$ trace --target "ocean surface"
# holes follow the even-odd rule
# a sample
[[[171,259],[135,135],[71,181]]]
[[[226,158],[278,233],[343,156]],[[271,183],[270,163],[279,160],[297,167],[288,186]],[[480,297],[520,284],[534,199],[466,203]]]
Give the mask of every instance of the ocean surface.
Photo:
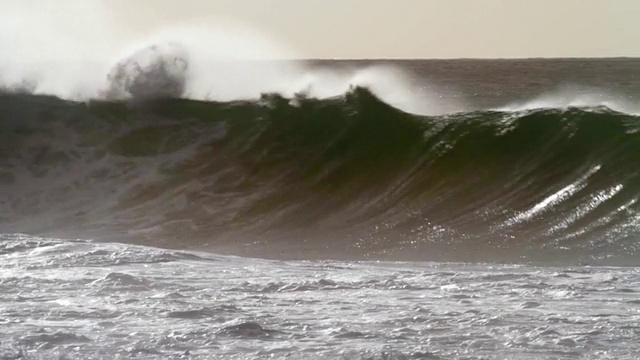
[[[0,359],[640,359],[640,101],[640,59],[416,60],[337,61],[331,60],[246,64],[241,76],[208,92],[185,53],[171,46],[143,51],[116,64],[105,77],[105,87],[93,92],[69,91],[32,78],[0,86]],[[255,74],[268,72],[273,86]]]

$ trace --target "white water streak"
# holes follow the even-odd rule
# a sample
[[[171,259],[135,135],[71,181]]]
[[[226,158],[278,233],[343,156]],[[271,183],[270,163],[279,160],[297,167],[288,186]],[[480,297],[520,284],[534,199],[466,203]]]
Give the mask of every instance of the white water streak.
[[[576,193],[586,187],[588,178],[600,170],[601,166],[597,165],[592,168],[586,173],[574,182],[564,187],[541,201],[528,210],[520,213],[508,220],[505,225],[510,226],[524,222],[544,212],[568,199]]]

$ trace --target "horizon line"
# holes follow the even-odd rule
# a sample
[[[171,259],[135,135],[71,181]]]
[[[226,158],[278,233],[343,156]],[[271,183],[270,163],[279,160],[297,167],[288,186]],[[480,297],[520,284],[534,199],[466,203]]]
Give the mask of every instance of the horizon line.
[[[478,57],[463,57],[441,58],[426,58],[410,57],[406,58],[396,57],[357,58],[341,57],[332,58],[326,57],[311,58],[313,57],[287,58],[257,58],[253,59],[249,58],[243,59],[210,59],[215,62],[242,62],[265,61],[337,61],[351,62],[360,61],[535,61],[582,60],[640,60],[640,56],[602,56],[600,57],[506,57],[500,58]],[[33,62],[28,62],[33,64],[54,63],[64,63],[69,61],[69,59],[48,59],[43,61]],[[84,61],[89,64],[101,62],[94,60]]]
[[[368,58],[364,57],[360,58],[340,57],[321,57],[315,58],[311,57],[272,59],[275,60],[288,60],[303,61],[307,60],[338,61],[355,61],[372,60],[376,61],[385,60],[452,60],[530,60],[604,60],[609,59],[613,60],[618,59],[640,60],[640,55],[636,56],[594,56],[584,57],[578,56],[556,57],[548,57],[544,56],[532,57],[498,57],[494,58],[488,57],[437,57],[432,58],[408,57],[374,57]]]

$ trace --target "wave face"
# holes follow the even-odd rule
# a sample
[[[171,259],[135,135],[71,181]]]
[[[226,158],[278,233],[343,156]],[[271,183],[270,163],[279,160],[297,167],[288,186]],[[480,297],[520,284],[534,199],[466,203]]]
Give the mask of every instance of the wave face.
[[[400,111],[382,101],[365,88],[355,88],[342,96],[322,100],[265,95],[258,101],[210,102],[174,99],[136,103],[97,101],[78,103],[43,96],[8,94],[0,97],[0,224],[2,231],[135,242],[175,248],[194,248],[254,256],[300,258],[375,258],[422,260],[529,261],[637,264],[640,253],[640,123],[638,117],[602,107],[461,112],[442,116],[418,116]]]

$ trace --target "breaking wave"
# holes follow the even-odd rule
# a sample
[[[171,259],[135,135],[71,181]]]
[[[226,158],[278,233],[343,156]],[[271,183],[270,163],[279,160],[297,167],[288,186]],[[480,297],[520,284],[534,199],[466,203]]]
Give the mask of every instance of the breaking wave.
[[[515,261],[637,263],[640,246],[640,118],[604,106],[459,112],[445,115],[419,116],[396,109],[366,88],[356,87],[341,95],[323,99],[265,94],[259,100],[217,102],[180,99],[147,99],[143,102],[107,101],[72,102],[52,97],[10,93],[0,96],[0,225],[2,231],[139,243],[176,248],[188,248],[255,256],[301,258],[370,258],[428,260]]]

